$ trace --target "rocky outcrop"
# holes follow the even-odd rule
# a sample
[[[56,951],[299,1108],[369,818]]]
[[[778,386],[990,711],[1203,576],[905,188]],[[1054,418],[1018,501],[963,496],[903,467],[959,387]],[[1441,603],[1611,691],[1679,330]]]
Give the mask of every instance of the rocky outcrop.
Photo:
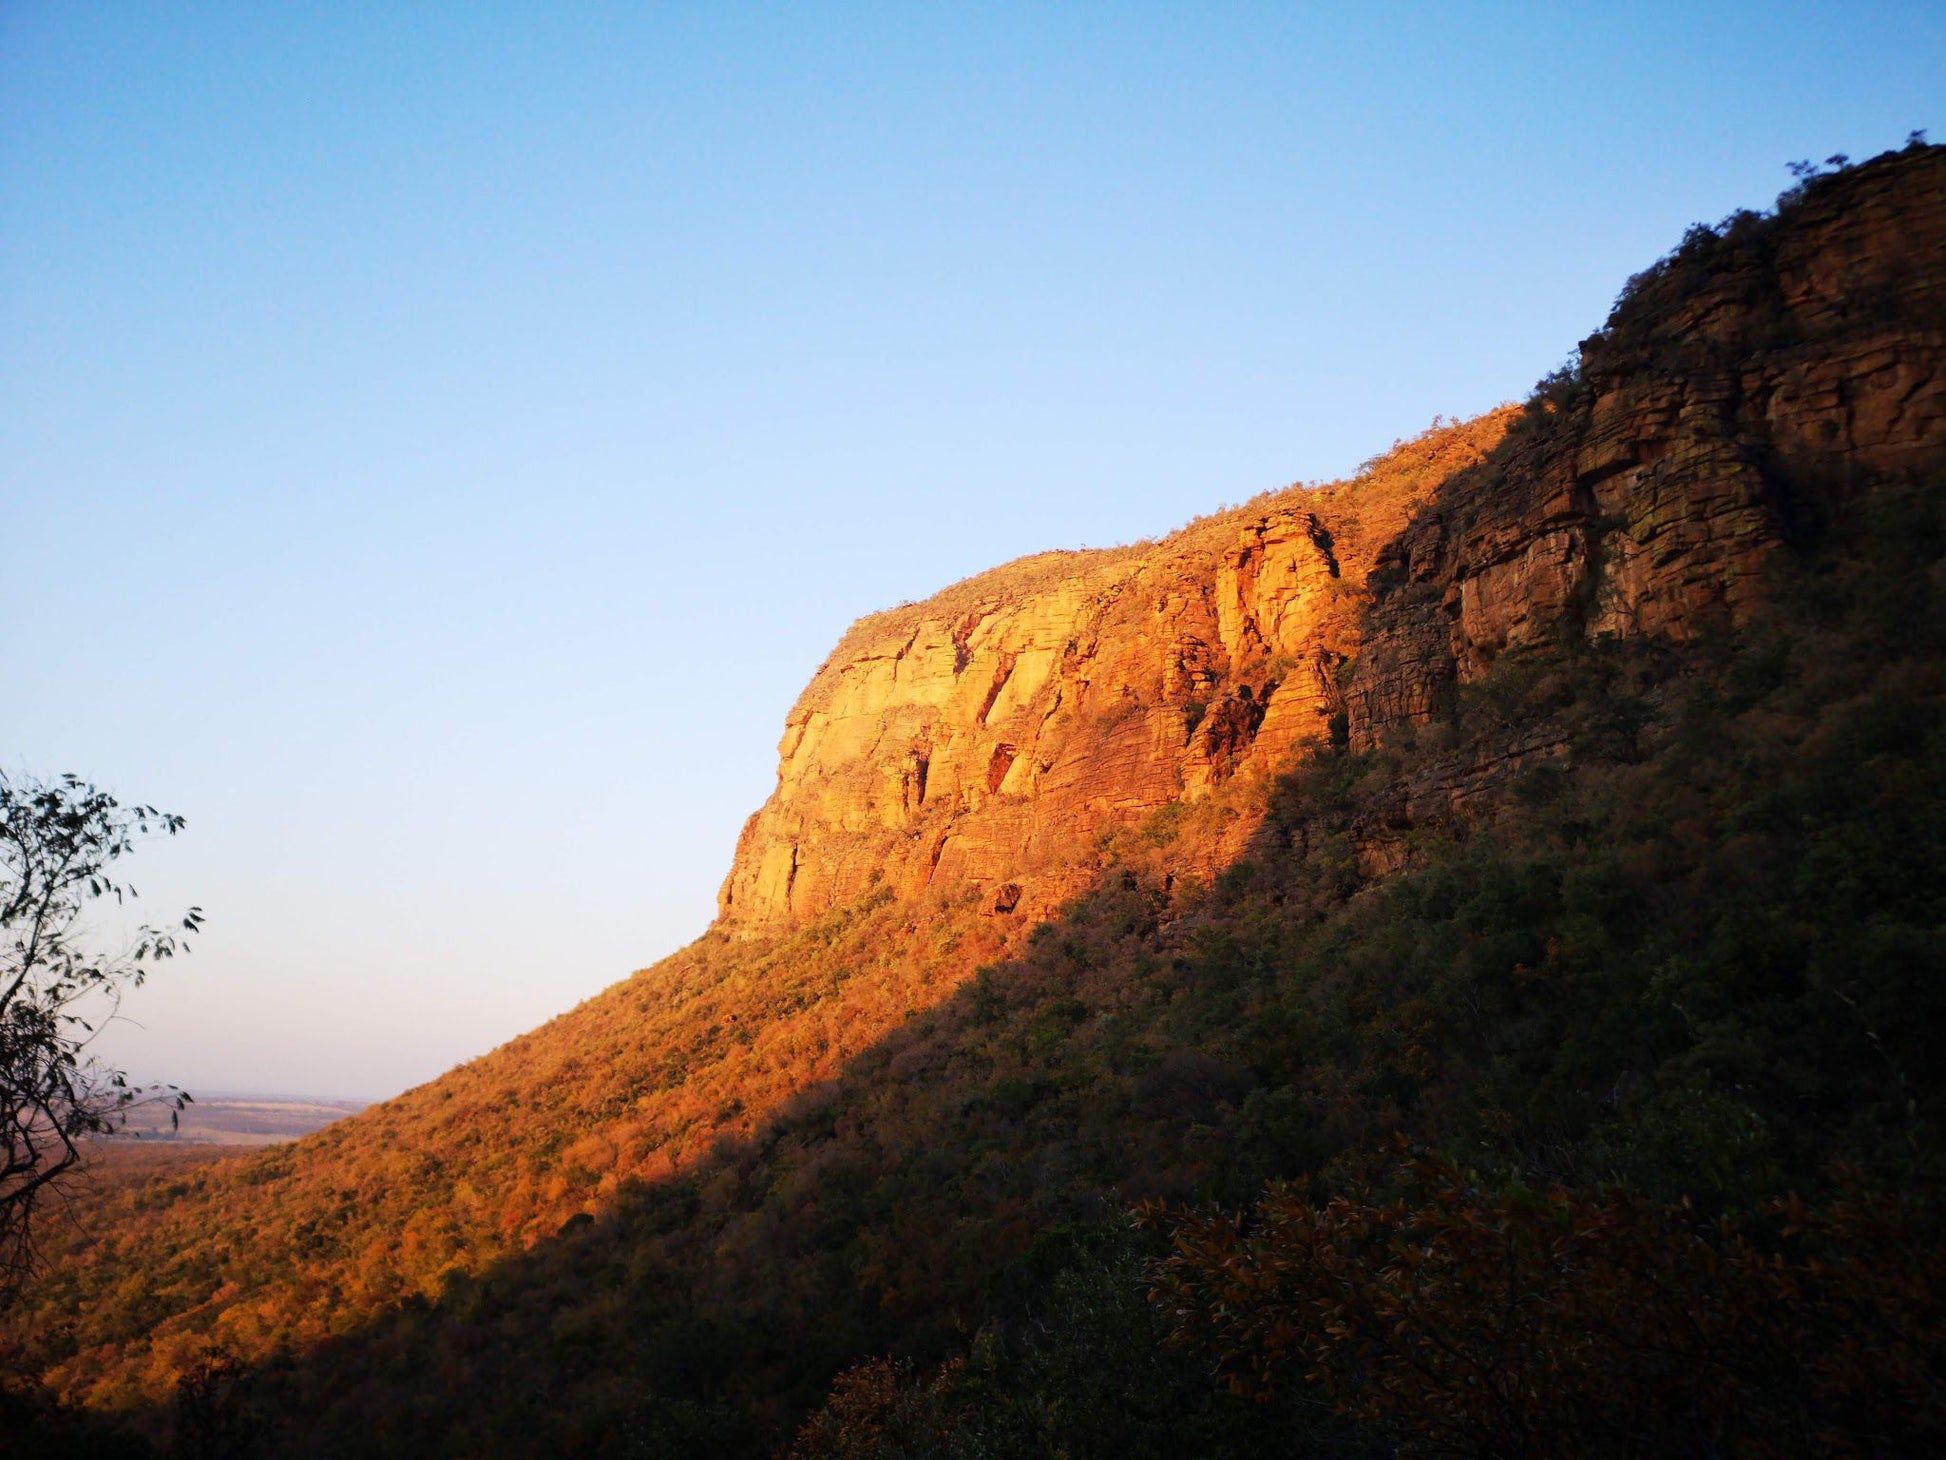
[[[1366,636],[1371,648],[1348,678],[1346,696],[1352,740],[1369,745],[1397,725],[1429,719],[1452,686],[1477,678],[1500,653],[1553,636],[1660,635],[1677,640],[1743,617],[1761,600],[1769,552],[1845,506],[1864,483],[1946,461],[1946,148],[1914,147],[1812,183],[1771,217],[1738,215],[1715,230],[1694,230],[1682,249],[1632,283],[1606,329],[1583,344],[1576,376],[1547,383],[1492,461],[1456,475],[1380,559]]]
[[[1159,542],[1110,551],[1039,554],[966,581],[927,601],[861,620],[822,667],[786,720],[776,793],[746,826],[719,902],[726,925],[748,932],[785,926],[848,903],[881,884],[906,897],[943,884],[975,888],[1008,911],[1038,912],[1074,889],[1085,854],[1103,832],[1278,763],[1297,745],[1326,736],[1341,704],[1336,677],[1358,648],[1366,579],[1378,554],[1453,471],[1487,458],[1512,413],[1503,412],[1404,442],[1349,484],[1284,491],[1201,521]]]
[[[1337,732],[1359,746],[1437,716],[1446,698],[1508,651],[1562,636],[1691,636],[1760,602],[1769,552],[1846,503],[1859,482],[1946,462],[1946,148],[1915,147],[1810,183],[1769,218],[1746,214],[1692,234],[1678,252],[1633,282],[1604,331],[1584,342],[1578,371],[1545,383],[1533,402],[1405,442],[1348,484],[1282,491],[1136,548],[1029,557],[853,627],[787,718],[775,794],[746,826],[719,901],[725,927],[747,933],[791,926],[884,887],[903,898],[936,888],[971,890],[997,912],[1040,913],[1080,886],[1103,833],[1275,767],[1297,747]],[[1414,806],[1458,805],[1499,773],[1479,764],[1455,770],[1451,785],[1410,788]],[[1537,739],[1497,762],[1515,767],[1551,750]]]

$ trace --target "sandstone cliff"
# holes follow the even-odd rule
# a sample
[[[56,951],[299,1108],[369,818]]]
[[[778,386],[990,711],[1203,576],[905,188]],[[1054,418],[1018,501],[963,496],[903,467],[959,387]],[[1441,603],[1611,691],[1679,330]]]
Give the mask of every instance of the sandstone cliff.
[[[1102,832],[1176,800],[1203,796],[1227,778],[1271,768],[1298,744],[1324,737],[1341,705],[1337,676],[1357,651],[1367,580],[1379,555],[1444,479],[1487,458],[1514,412],[1507,409],[1403,443],[1351,483],[1291,489],[1200,521],[1161,541],[1118,550],[1038,554],[970,579],[926,600],[857,623],[818,672],[786,720],[776,793],[746,826],[720,900],[725,922],[745,932],[794,924],[850,902],[882,882],[904,897],[936,884],[973,884],[1004,914],[1045,909],[1076,888],[1086,851]]]
[[[1276,493],[1147,545],[1025,558],[853,627],[787,717],[776,792],[746,826],[719,901],[724,927],[743,934],[797,925],[883,885],[902,898],[932,887],[971,886],[999,913],[1044,912],[1086,880],[1089,851],[1105,831],[1277,766],[1297,746],[1337,731],[1358,746],[1437,715],[1443,699],[1506,651],[1554,634],[1691,636],[1760,600],[1765,556],[1809,516],[1843,509],[1848,480],[1925,466],[1946,450],[1946,149],[1916,147],[1811,183],[1773,220],[1745,214],[1691,234],[1683,248],[1632,283],[1605,330],[1584,342],[1579,368],[1550,381],[1532,402],[1406,442],[1350,483]],[[1460,766],[1432,799],[1458,800],[1493,769]],[[1549,751],[1544,737],[1506,749],[1509,762]]]

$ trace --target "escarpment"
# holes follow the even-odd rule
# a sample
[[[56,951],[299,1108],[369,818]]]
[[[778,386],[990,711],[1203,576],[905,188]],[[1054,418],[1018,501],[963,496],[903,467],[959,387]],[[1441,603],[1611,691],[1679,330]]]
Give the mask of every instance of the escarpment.
[[[1437,716],[1445,699],[1507,651],[1558,637],[1658,635],[1681,641],[1746,613],[1761,597],[1766,555],[1866,480],[1938,462],[1946,441],[1946,149],[1917,147],[1811,183],[1774,218],[1745,214],[1691,234],[1682,248],[1632,283],[1606,327],[1529,402],[1403,444],[1348,484],[1280,492],[1139,548],[1034,556],[966,581],[928,601],[861,620],[821,668],[786,721],[776,793],[746,826],[719,903],[726,926],[744,932],[795,925],[884,885],[903,898],[935,885],[966,884],[1028,910],[1045,910],[1079,885],[1098,835],[1175,800],[1198,798],[1226,779],[1272,769],[1297,746],[1337,731],[1357,746]],[[1451,790],[1479,784],[1478,768],[1456,767]]]
[[[1161,541],[1121,550],[1039,554],[970,579],[925,602],[869,617],[854,626],[816,675],[786,720],[776,794],[747,824],[719,902],[727,925],[746,932],[789,926],[851,902],[881,884],[905,898],[934,885],[971,884],[1004,911],[1045,911],[1081,884],[1087,852],[1099,834],[1176,800],[1198,798],[1229,778],[1268,770],[1299,744],[1324,738],[1341,704],[1337,677],[1357,652],[1366,583],[1379,554],[1452,473],[1487,459],[1514,412],[1504,410],[1400,444],[1349,484],[1288,490],[1203,520]]]

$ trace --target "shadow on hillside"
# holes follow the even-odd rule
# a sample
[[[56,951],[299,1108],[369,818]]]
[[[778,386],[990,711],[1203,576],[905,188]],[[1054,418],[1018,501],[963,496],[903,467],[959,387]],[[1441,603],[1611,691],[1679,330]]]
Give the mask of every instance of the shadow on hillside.
[[[234,1387],[234,1404],[294,1420],[268,1434],[264,1452],[292,1456],[769,1453],[851,1362],[888,1351],[933,1360],[996,1313],[1016,1312],[1068,1258],[1073,1234],[1151,1197],[1244,1196],[1271,1170],[1218,1132],[1256,1084],[1247,1066],[1195,1051],[1226,1017],[1222,989],[1195,990],[1200,965],[1164,953],[1176,900],[1149,878],[1119,870],[1030,935],[1026,945],[849,1061],[837,1078],[798,1092],[746,1139],[720,1139],[705,1158],[677,1177],[625,1184],[610,1206],[572,1217],[551,1240],[452,1286],[437,1302],[414,1301],[367,1326],[266,1366]]]

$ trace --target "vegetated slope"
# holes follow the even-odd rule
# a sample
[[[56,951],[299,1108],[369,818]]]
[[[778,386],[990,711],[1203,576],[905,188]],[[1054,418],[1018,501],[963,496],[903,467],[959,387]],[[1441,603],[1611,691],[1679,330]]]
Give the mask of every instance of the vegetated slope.
[[[1139,652],[1088,574],[1157,571],[1150,547],[1059,573],[1031,559],[1035,593],[1084,603],[1047,636],[1012,619],[987,644],[951,631],[984,602],[1013,603],[983,579],[855,631],[792,717],[778,795],[745,836],[722,930],[533,1036],[303,1143],[104,1202],[13,1330],[57,1393],[109,1406],[156,1398],[212,1344],[262,1367],[251,1382],[286,1454],[761,1451],[847,1362],[888,1348],[935,1357],[1006,1314],[1070,1302],[1113,1215],[1145,1197],[1247,1199],[1267,1177],[1354,1178],[1388,1131],[1570,1182],[1614,1176],[1725,1208],[1816,1175],[1838,1153],[1915,1184],[1937,1179],[1939,1091],[1925,1054],[1939,1027],[1942,797],[1939,471],[1946,462],[1946,172],[1940,149],[1915,148],[1814,183],[1776,215],[1701,232],[1631,289],[1575,374],[1549,381],[1487,460],[1412,486],[1422,508],[1364,553],[1353,611],[1322,611],[1279,664],[1273,635],[1298,600],[1245,595],[1251,545],[1311,510],[1312,493],[1273,499],[1209,524],[1212,639],[1170,625]],[[1035,851],[1019,881],[1094,887],[1023,939],[999,862],[923,857],[926,879],[860,875],[862,851],[1040,833],[1021,805],[1061,791],[1061,711],[1105,680],[1128,690],[1089,721],[1146,778],[1177,731],[1175,794],[1071,793],[1081,838]],[[1145,1441],[1114,1429],[1144,1407],[1057,1341],[981,1361],[1021,1393],[1048,1395],[1046,1356],[1093,1405],[1088,1453],[1252,1445],[1249,1414],[1180,1387]],[[1252,755],[1287,682],[1306,684],[1309,721],[1254,774]],[[979,773],[1026,723],[1047,738],[1018,792]],[[980,1418],[1045,1449],[1047,1413]],[[1403,448],[1392,469],[1449,449],[1480,454],[1464,432]],[[1224,634],[1223,603],[1256,603],[1256,639]],[[1107,626],[1108,650],[1064,658],[1075,624]],[[1046,673],[998,718],[1008,684],[1036,652]],[[982,688],[964,714],[946,656]],[[1091,679],[1073,664],[1120,658],[1134,669]],[[1165,618],[1168,593],[1116,598]],[[924,797],[912,797],[915,745],[928,748]],[[1226,740],[1196,739],[1221,705]],[[1122,1338],[1146,1343],[1138,1304]]]

